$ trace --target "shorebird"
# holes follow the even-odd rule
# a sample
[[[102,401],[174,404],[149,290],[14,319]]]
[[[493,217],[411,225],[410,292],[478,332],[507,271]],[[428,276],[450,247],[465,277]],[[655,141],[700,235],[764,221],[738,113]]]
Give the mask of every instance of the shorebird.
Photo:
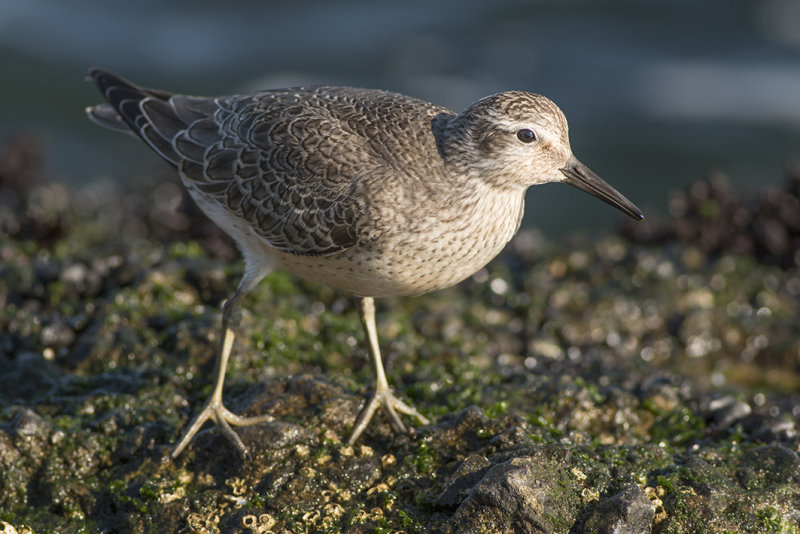
[[[379,406],[384,410],[394,431],[406,431],[398,412],[428,424],[425,417],[391,391],[382,364],[375,321],[374,297],[416,295],[452,286],[475,273],[497,255],[517,231],[522,220],[525,192],[530,186],[559,181],[579,188],[640,221],[644,217],[637,207],[572,155],[566,118],[559,108],[545,96],[519,91],[503,92],[482,98],[458,114],[425,101],[386,91],[334,86],[299,87],[212,98],[183,95],[141,87],[100,69],[91,69],[89,76],[109,103],[87,108],[89,119],[111,130],[133,133],[178,170],[182,182],[203,212],[236,241],[245,261],[245,272],[234,293],[222,306],[222,333],[214,370],[213,391],[170,455],[177,458],[206,421],[211,420],[245,458],[249,451],[232,427],[271,421],[271,416],[242,417],[229,411],[222,402],[223,380],[235,337],[230,320],[240,298],[274,270],[282,269],[310,281],[335,287],[360,298],[360,315],[375,376],[375,390],[354,424],[349,445],[358,439]]]

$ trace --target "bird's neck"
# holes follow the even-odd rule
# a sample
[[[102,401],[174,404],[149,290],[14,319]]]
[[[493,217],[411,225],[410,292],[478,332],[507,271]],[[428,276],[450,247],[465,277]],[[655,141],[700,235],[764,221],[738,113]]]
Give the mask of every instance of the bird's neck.
[[[481,220],[480,224],[473,225],[471,230],[473,237],[485,240],[488,248],[496,250],[493,255],[498,253],[513,236],[519,228],[523,216],[525,188],[515,187],[497,187],[492,183],[484,181],[476,181],[472,187],[462,189],[460,193],[456,192],[451,202],[457,207],[454,211],[461,217],[472,220]]]

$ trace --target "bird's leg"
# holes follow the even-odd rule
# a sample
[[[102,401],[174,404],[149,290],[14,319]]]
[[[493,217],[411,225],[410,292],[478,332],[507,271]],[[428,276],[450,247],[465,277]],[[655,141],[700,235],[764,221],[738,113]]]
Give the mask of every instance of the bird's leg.
[[[389,417],[390,422],[395,432],[405,432],[406,429],[397,412],[416,417],[423,424],[429,424],[428,420],[413,407],[405,403],[394,395],[388,384],[381,358],[376,328],[374,299],[370,297],[360,298],[360,315],[362,323],[369,346],[370,359],[375,373],[375,390],[370,400],[358,417],[351,436],[348,441],[348,445],[352,445],[366,428],[374,413],[379,406],[383,408]]]
[[[215,363],[213,383],[214,387],[202,410],[194,419],[184,432],[181,438],[170,455],[170,459],[175,459],[183,450],[197,433],[207,420],[212,420],[220,431],[231,441],[243,458],[249,457],[248,449],[230,425],[245,426],[274,420],[273,416],[267,415],[245,417],[232,413],[223,405],[222,396],[225,375],[228,362],[235,338],[235,334],[229,323],[240,297],[257,283],[245,277],[231,298],[224,303],[222,311],[222,318],[221,339]]]

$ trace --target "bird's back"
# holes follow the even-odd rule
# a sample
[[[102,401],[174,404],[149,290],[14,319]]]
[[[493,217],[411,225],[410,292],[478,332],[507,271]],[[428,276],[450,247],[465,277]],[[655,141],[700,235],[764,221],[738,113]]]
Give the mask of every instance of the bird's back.
[[[139,87],[111,74],[96,70],[90,73],[110,104],[89,109],[90,117],[100,125],[117,130],[130,129],[179,170],[184,182],[204,209],[215,205],[239,218],[277,250],[300,255],[327,255],[355,246],[364,238],[359,222],[369,215],[365,190],[373,176],[380,175],[380,180],[426,180],[441,172],[435,157],[411,159],[423,149],[437,154],[431,129],[434,116],[450,113],[445,109],[404,95],[375,90],[327,86],[270,90],[244,95],[213,98],[178,95]]]

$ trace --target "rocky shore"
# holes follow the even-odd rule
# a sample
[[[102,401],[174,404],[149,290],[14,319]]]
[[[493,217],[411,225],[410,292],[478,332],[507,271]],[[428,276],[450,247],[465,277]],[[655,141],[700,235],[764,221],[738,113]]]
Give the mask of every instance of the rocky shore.
[[[244,462],[215,429],[203,432],[174,463],[162,460],[209,392],[221,301],[233,291],[242,267],[233,244],[197,211],[169,170],[134,184],[104,182],[72,187],[45,175],[35,140],[17,139],[0,150],[0,532],[137,532],[558,533],[799,532],[800,512],[800,168],[789,168],[784,186],[749,196],[736,193],[716,174],[669,198],[665,218],[621,227],[617,234],[553,242],[532,231],[521,232],[497,260],[458,287],[421,297],[378,301],[378,325],[391,384],[433,422],[409,435],[395,435],[381,414],[353,448],[343,444],[372,383],[357,312],[347,296],[276,272],[245,299],[226,389],[230,409],[243,414],[272,413],[276,421],[242,429],[241,436],[255,456]]]

